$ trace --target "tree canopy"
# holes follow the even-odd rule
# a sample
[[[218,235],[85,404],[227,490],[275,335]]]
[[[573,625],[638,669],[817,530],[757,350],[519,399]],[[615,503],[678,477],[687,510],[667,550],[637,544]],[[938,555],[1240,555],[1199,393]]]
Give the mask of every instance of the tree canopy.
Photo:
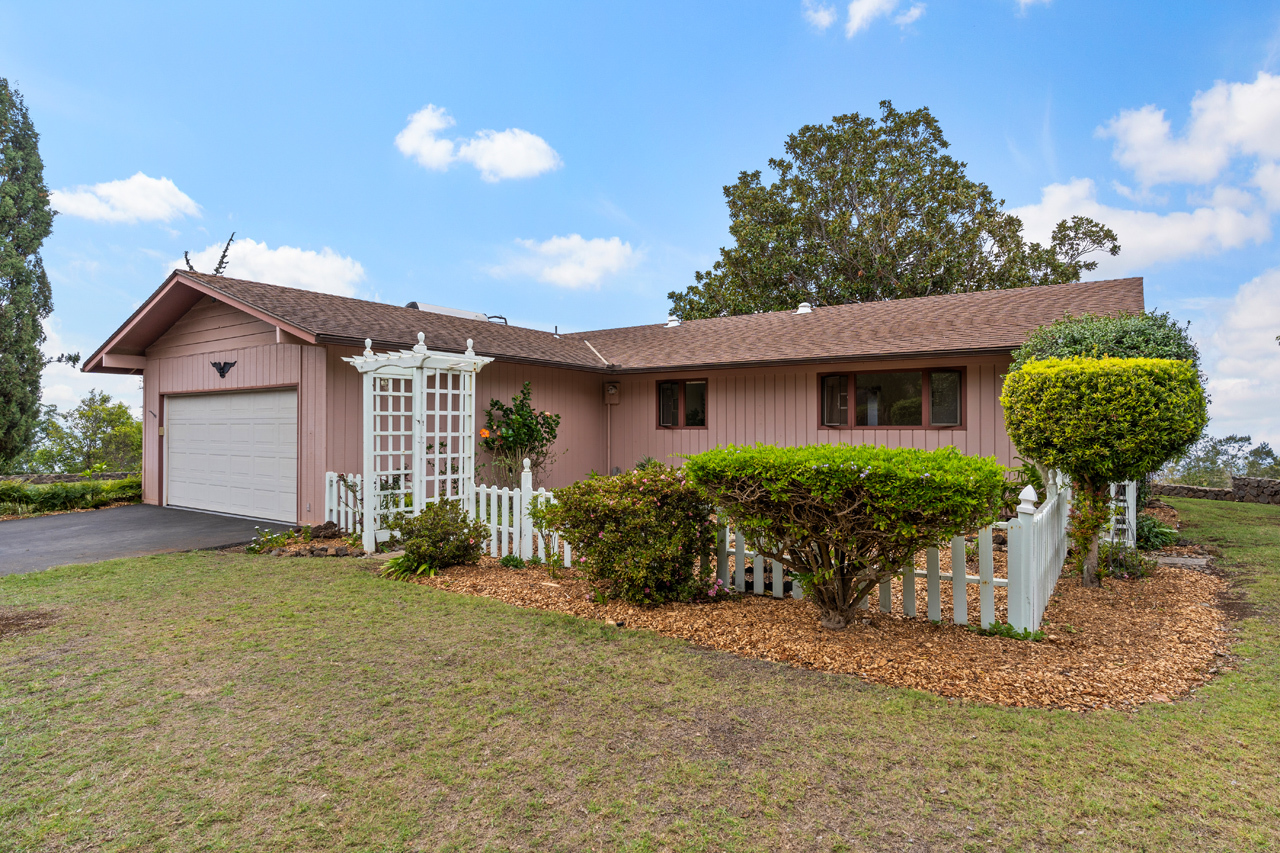
[[[737,183],[724,187],[735,245],[725,248],[711,270],[695,273],[696,285],[669,293],[675,315],[687,319],[794,309],[800,302],[827,305],[1076,281],[1098,263],[1085,257],[1100,250],[1116,256],[1120,250],[1117,235],[1103,224],[1077,215],[1056,225],[1048,246],[1023,241],[1021,219],[1006,212],[987,186],[966,177],[966,164],[943,153],[950,146],[928,108],[901,113],[883,100],[880,119],[853,114],[835,117],[830,125],[807,125],[787,138],[784,157],[768,160],[778,179],[766,186],[759,170],[741,172]]]
[[[142,450],[142,423],[124,402],[115,401],[107,393],[94,389],[87,394],[76,407],[66,412],[59,412],[55,406],[42,406],[43,411],[30,449],[18,459],[28,473],[78,473],[93,469],[113,471],[140,471]]]
[[[50,209],[36,133],[21,95],[10,87],[8,81],[0,77],[0,470],[8,467],[27,449],[41,414],[39,405],[41,373],[46,362],[39,346],[46,340],[41,321],[52,312],[51,288],[38,250],[51,232],[54,213]]]

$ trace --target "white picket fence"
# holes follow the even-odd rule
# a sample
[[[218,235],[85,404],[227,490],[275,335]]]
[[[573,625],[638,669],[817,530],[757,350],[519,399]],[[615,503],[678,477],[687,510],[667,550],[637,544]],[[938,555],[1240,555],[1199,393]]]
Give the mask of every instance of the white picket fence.
[[[359,474],[342,474],[327,471],[325,485],[325,521],[334,523],[342,530],[348,533],[356,533],[361,531],[363,526],[363,477]]]
[[[968,625],[968,587],[978,584],[979,624],[985,629],[997,621],[995,587],[1007,587],[1007,621],[1014,629],[1032,631],[1039,628],[1045,607],[1055,587],[1067,553],[1066,523],[1070,505],[1070,490],[1055,481],[1043,506],[1035,507],[1036,491],[1029,486],[1021,493],[1017,519],[980,529],[976,534],[978,575],[969,575],[965,536],[954,537],[950,543],[950,571],[942,574],[939,548],[925,550],[925,568],[905,570],[900,576],[902,613],[909,618],[917,616],[916,579],[925,580],[927,618],[938,623],[942,620],[942,581],[951,584],[952,623]],[[724,585],[739,592],[783,598],[803,598],[800,584],[790,578],[783,564],[749,548],[745,538],[726,525],[718,531],[717,576]],[[1007,578],[995,577],[993,528],[1007,532]],[[893,578],[879,584],[877,602],[880,612],[891,613],[893,601]],[[862,606],[870,609],[869,597]]]
[[[924,570],[913,568],[900,575],[904,616],[917,616],[916,579],[925,580],[927,618],[942,621],[942,581],[951,584],[953,623],[968,624],[968,586],[979,585],[979,625],[988,627],[996,621],[995,587],[1007,587],[1007,621],[1015,630],[1037,630],[1066,558],[1068,543],[1066,532],[1072,492],[1056,473],[1047,485],[1048,498],[1037,508],[1035,490],[1029,486],[1022,491],[1016,519],[984,528],[977,533],[978,575],[968,575],[965,537],[955,537],[950,544],[952,570],[943,574],[939,549],[926,549]],[[529,512],[535,500],[555,502],[550,491],[534,488],[527,460],[519,488],[476,485],[473,514],[489,527],[489,555],[500,558],[509,554],[572,565],[572,549],[554,533],[536,529]],[[716,572],[722,584],[741,593],[798,598],[804,597],[799,583],[791,581],[783,565],[749,548],[745,538],[726,526],[717,533]],[[326,518],[348,531],[359,529],[363,486],[360,475],[328,473],[326,477]],[[1007,578],[994,576],[993,528],[1007,531]],[[891,611],[893,598],[892,579],[879,584],[878,605],[882,613]]]
[[[513,553],[524,559],[538,558],[546,562],[560,559],[565,567],[571,566],[572,554],[569,542],[562,542],[556,532],[537,529],[530,515],[534,502],[555,503],[554,496],[544,488],[533,489],[529,461],[525,459],[520,488],[477,485],[474,515],[489,527],[489,555],[500,558]]]

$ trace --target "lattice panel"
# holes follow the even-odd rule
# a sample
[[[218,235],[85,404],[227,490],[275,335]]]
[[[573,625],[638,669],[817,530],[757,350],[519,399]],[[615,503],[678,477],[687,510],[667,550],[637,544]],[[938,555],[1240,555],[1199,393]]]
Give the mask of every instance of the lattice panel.
[[[413,379],[407,378],[392,378],[373,376],[373,483],[365,485],[368,493],[377,501],[376,508],[380,515],[397,511],[413,509],[414,473]]]

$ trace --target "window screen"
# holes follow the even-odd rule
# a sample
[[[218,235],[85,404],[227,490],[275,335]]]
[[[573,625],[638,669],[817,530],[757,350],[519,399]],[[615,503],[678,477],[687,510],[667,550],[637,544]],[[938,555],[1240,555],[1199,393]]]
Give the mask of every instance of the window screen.
[[[922,372],[896,372],[892,373],[859,373],[855,377],[857,414],[857,426],[922,426]]]
[[[931,426],[955,426],[960,424],[961,377],[959,371],[931,371],[930,376]]]
[[[848,375],[837,375],[823,377],[823,425],[828,426],[848,426]]]
[[[703,381],[689,381],[684,383],[684,426],[689,427],[706,427],[707,382]]]
[[[678,426],[679,412],[679,383],[673,382],[663,382],[658,385],[659,399],[659,425],[667,427],[673,427]]]

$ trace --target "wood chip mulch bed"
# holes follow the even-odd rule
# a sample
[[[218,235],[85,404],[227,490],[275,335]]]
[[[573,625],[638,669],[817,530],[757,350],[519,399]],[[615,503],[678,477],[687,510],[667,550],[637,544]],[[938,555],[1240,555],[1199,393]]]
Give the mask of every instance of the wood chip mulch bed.
[[[572,570],[558,569],[555,580],[543,569],[508,569],[487,556],[477,565],[455,567],[416,582],[452,592],[490,597],[518,606],[558,612],[650,630],[710,648],[821,671],[851,674],[873,683],[924,690],[947,697],[1024,707],[1059,708],[1081,711],[1104,708],[1131,709],[1146,702],[1167,702],[1186,695],[1229,664],[1232,638],[1217,600],[1228,586],[1220,577],[1175,567],[1161,567],[1149,578],[1131,581],[1109,579],[1102,590],[1085,590],[1076,576],[1063,576],[1045,614],[1045,640],[1038,642],[983,636],[951,623],[950,584],[943,583],[942,625],[927,621],[923,578],[917,583],[918,617],[902,616],[901,583],[895,580],[892,612],[867,611],[867,618],[843,631],[823,630],[818,623],[818,607],[809,601],[745,595],[700,602],[643,608],[617,602],[595,603],[588,582]],[[978,620],[977,584],[970,585],[969,615]],[[1005,619],[1006,593],[996,588],[997,619]],[[997,575],[1003,575],[1003,554],[997,554]],[[949,572],[948,554],[943,552],[941,571]]]

